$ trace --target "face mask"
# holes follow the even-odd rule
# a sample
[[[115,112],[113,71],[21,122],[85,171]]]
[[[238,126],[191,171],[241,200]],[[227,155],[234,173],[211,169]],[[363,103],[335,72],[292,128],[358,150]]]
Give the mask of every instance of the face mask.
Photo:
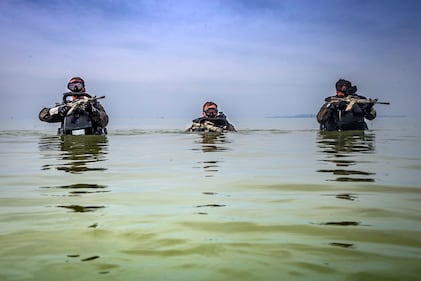
[[[205,110],[205,115],[209,118],[216,118],[218,113],[218,110],[215,108],[207,108],[209,109]]]
[[[83,89],[84,88],[83,83],[79,82],[69,82],[67,86],[68,89],[73,92],[81,92]]]

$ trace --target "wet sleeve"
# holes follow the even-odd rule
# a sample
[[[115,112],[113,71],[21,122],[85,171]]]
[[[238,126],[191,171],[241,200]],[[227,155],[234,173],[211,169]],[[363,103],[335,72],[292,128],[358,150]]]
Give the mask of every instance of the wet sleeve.
[[[218,119],[223,122],[221,122],[220,127],[222,127],[226,130],[229,131],[236,132],[236,130],[233,124],[230,123],[227,119],[226,115],[222,112],[220,112],[218,116]]]
[[[105,128],[107,125],[109,121],[109,117],[104,108],[97,100],[93,105],[94,106],[96,110],[95,112],[91,114],[91,120],[97,125],[103,128]]]
[[[226,122],[228,123],[227,126],[227,130],[229,131],[236,132],[236,130],[234,126],[235,125],[230,124],[232,123]]]
[[[376,111],[374,107],[371,107],[369,110],[365,111],[365,118],[369,120],[372,120],[376,118]]]
[[[374,103],[366,103],[368,104],[364,104],[360,105],[361,109],[363,113],[365,119],[372,120],[376,118],[376,110],[374,108]]]
[[[51,114],[50,112],[51,108],[44,108],[40,111],[39,115],[39,119],[42,121],[50,123],[59,122],[60,122],[64,119],[62,117],[57,114]]]
[[[323,104],[319,111],[317,115],[317,119],[318,123],[322,124],[326,122],[328,120],[331,113],[331,111],[329,107],[330,104],[328,103],[324,103],[326,104]]]

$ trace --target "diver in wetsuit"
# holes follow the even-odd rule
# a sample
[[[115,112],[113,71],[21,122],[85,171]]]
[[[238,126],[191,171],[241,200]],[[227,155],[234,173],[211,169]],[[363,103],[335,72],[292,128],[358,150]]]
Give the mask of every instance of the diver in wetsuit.
[[[317,114],[317,120],[320,124],[320,129],[323,131],[332,131],[355,130],[364,130],[368,129],[365,119],[372,120],[376,118],[376,111],[373,106],[374,106],[376,100],[371,101],[365,97],[356,94],[357,90],[357,86],[352,86],[351,82],[343,79],[339,79],[336,84],[336,95],[326,98],[324,103]]]
[[[79,129],[84,130],[84,134],[106,134],[106,128],[109,118],[104,108],[97,99],[93,98],[88,94],[86,92],[85,83],[83,79],[79,77],[72,77],[68,83],[67,88],[71,91],[64,94],[62,103],[50,108],[43,108],[39,114],[39,119],[42,121],[52,123],[57,122],[61,122],[61,128],[59,128],[59,134],[72,134],[72,131]],[[67,98],[72,99],[67,102]]]
[[[202,116],[193,120],[193,124],[186,131],[193,132],[224,132],[228,131],[235,132],[236,130],[234,126],[228,121],[226,117],[223,113],[218,111],[218,107],[216,103],[209,101],[210,102],[205,102],[202,108]]]

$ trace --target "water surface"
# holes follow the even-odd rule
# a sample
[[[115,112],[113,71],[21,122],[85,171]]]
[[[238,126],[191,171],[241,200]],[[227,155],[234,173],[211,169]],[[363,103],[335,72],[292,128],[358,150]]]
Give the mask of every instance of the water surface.
[[[55,127],[43,126],[21,129],[5,128],[0,131],[0,280],[326,280],[419,280],[421,256],[421,130],[415,121],[378,118],[366,133],[350,132],[320,134],[312,119],[264,119],[258,124],[250,123],[239,125],[239,133],[207,134],[183,133],[183,122],[169,123],[165,120],[140,121],[124,126],[111,126],[108,136],[55,136]]]

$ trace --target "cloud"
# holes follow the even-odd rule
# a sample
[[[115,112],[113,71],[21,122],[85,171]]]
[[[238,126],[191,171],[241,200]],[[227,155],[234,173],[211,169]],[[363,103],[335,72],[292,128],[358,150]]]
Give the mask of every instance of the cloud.
[[[129,100],[139,100],[143,107],[136,115],[176,114],[171,108],[197,104],[198,109],[202,102],[211,98],[221,100],[232,108],[236,105],[256,108],[255,114],[262,116],[304,113],[317,111],[324,97],[332,93],[334,82],[341,77],[353,80],[366,94],[395,100],[394,93],[398,91],[410,97],[410,81],[419,81],[421,64],[418,52],[421,46],[420,21],[420,4],[416,1],[348,1],[344,7],[343,1],[253,1],[249,0],[221,1],[88,1],[74,0],[70,1],[1,1],[0,6],[0,35],[5,39],[0,48],[0,55],[3,65],[0,69],[0,82],[4,85],[0,95],[12,94],[20,100],[31,92],[24,107],[40,106],[33,93],[45,92],[50,100],[63,91],[68,78],[77,75],[85,77],[90,91],[110,93],[109,106],[114,116],[123,117],[136,108],[133,101],[125,110],[111,102],[114,96]],[[392,109],[402,112],[409,108],[402,106]],[[3,117],[12,115],[2,108]],[[408,109],[417,113],[416,107]],[[238,114],[247,114],[240,110]]]

